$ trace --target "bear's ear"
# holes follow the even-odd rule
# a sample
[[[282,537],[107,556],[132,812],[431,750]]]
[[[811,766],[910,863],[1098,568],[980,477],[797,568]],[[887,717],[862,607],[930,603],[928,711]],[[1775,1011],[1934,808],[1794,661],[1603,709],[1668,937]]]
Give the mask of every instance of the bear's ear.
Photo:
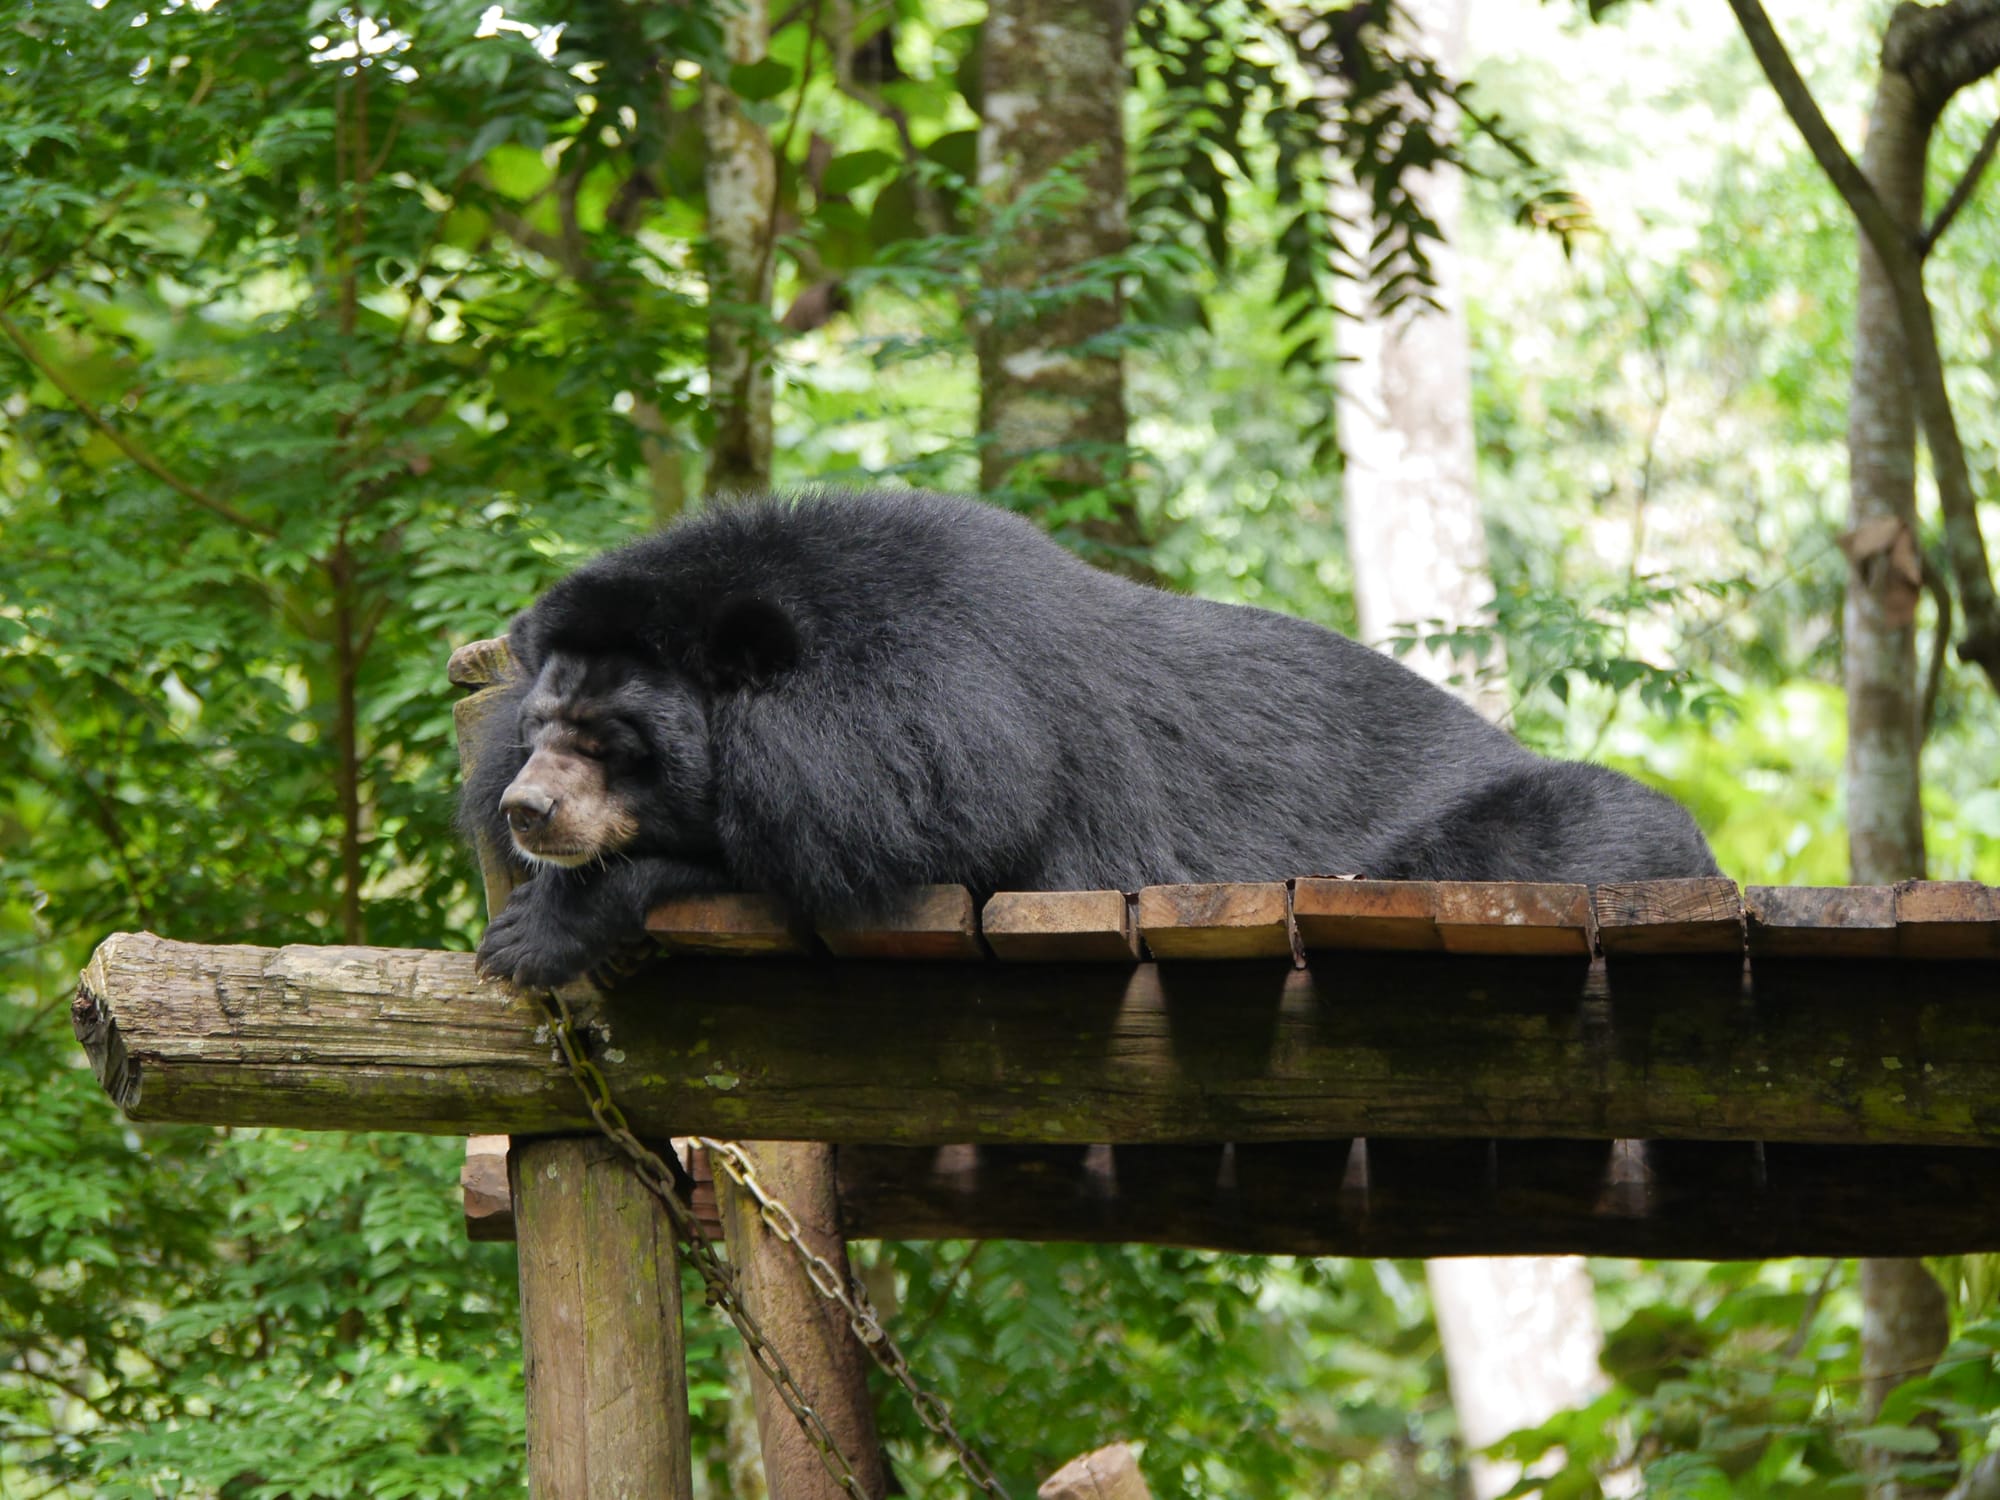
[[[780,605],[753,595],[733,595],[723,600],[711,618],[705,643],[704,664],[708,677],[718,688],[764,687],[796,665],[800,655],[801,640],[795,619]]]

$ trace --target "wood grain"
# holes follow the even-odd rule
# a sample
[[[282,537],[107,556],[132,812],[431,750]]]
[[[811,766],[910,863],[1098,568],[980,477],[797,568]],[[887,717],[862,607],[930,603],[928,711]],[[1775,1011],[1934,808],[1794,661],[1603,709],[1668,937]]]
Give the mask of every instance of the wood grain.
[[[677,1252],[668,1222],[615,1146],[599,1138],[517,1141],[510,1157],[518,1234],[530,1493],[539,1500],[611,1495],[691,1500],[688,1398],[681,1329],[681,1294]]]
[[[1893,957],[1898,951],[1894,889],[1887,887],[1752,887],[1745,892],[1747,943],[1753,962],[1759,958],[1835,959]]]
[[[1906,958],[1965,960],[2000,957],[2000,891],[1976,882],[1931,882],[1911,881],[1893,888],[1899,953]]]
[[[760,893],[722,893],[679,897],[660,903],[646,914],[645,929],[667,953],[719,956],[799,956],[815,951],[809,928],[780,901]]]
[[[1591,950],[1589,890],[1583,885],[1492,882],[1440,882],[1436,889],[1436,924],[1444,950],[1456,954],[1540,956],[1589,956]]]
[[[1744,918],[1742,902],[1735,881],[1717,877],[1602,884],[1594,890],[1593,901],[1600,950],[1608,957],[1624,955],[1686,954],[1741,954],[1744,949]]]
[[[1293,956],[1294,948],[1288,912],[1288,892],[1283,882],[1231,884],[1188,884],[1145,887],[1138,893],[1137,916],[1141,937],[1155,959],[1233,959]]]
[[[1437,888],[1433,882],[1301,878],[1294,883],[1293,914],[1304,948],[1397,951],[1431,951],[1443,947],[1436,923]]]
[[[1139,956],[1138,937],[1125,894],[1118,891],[1076,891],[1072,892],[1000,892],[988,900],[980,916],[980,927],[986,943],[998,959],[1017,962],[1135,962]]]
[[[817,933],[830,952],[847,959],[966,960],[984,957],[971,893],[959,885],[938,885],[914,888],[904,893],[897,906],[862,925],[820,925]]]
[[[1431,954],[1344,953],[1303,972],[1274,964],[1011,965],[680,958],[639,976],[589,1013],[591,1047],[638,1132],[918,1143],[1264,1141],[1367,1135],[1737,1139],[1863,1144],[2000,1143],[2000,1028],[1992,964],[1774,965],[1713,984],[1669,960],[1591,975],[1583,964]],[[534,1133],[592,1128],[532,1004],[474,976],[471,955],[383,949],[210,947],[123,934],[101,945],[83,976],[73,1019],[105,1087],[134,1119],[335,1129]]]

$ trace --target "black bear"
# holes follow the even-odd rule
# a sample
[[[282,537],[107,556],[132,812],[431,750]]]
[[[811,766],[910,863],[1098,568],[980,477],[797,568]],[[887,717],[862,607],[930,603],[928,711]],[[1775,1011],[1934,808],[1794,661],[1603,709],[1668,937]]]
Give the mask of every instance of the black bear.
[[[752,499],[714,509],[581,567],[513,622],[508,641],[521,673],[485,730],[464,795],[463,822],[532,869],[480,945],[484,971],[529,986],[569,981],[639,935],[647,907],[671,894],[735,888],[773,891],[812,917],[860,914],[900,887],[936,882],[995,889],[1133,889],[1148,883],[1268,880],[1309,873],[1584,882],[1713,874],[1717,866],[1693,820],[1670,799],[1606,768],[1542,759],[1413,671],[1338,634],[1292,617],[1170,594],[1088,568],[1023,519],[977,502],[909,492]]]

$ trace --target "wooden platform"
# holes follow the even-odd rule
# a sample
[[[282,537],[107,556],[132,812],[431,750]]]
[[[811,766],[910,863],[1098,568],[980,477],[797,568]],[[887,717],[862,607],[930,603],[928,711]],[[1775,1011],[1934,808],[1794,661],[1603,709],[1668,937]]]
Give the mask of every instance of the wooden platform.
[[[711,897],[658,908],[648,922],[666,957],[590,1010],[594,1053],[642,1132],[838,1141],[842,1207],[851,1234],[1135,1240],[1302,1253],[1435,1254],[1567,1250],[1643,1255],[1897,1254],[2000,1249],[2000,962],[2000,902],[1991,888],[1954,882],[1822,891],[1685,881],[1599,887],[1425,884],[1306,878],[1264,885],[996,895],[982,904],[957,887],[915,891],[892,917],[864,928],[813,930],[762,896]],[[203,947],[126,934],[101,946],[79,986],[76,1026],[107,1089],[135,1119],[529,1135],[590,1127],[531,1004],[475,978],[468,955],[369,949]]]

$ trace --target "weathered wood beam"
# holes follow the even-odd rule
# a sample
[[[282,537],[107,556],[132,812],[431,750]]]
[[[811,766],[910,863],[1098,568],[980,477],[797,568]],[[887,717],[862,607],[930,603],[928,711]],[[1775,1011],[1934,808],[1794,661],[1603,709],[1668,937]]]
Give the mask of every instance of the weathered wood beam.
[[[997,1238],[1053,1242],[1148,1243],[1259,1254],[1419,1257],[1563,1253],[1714,1260],[1779,1257],[1947,1254],[2000,1251],[2000,1151],[1976,1149],[1586,1141],[1441,1142],[1381,1139],[1222,1146],[1131,1146],[1078,1148],[842,1146],[838,1151],[841,1211],[851,1236],[906,1239]]]
[[[2000,1145],[2000,1022],[1992,964],[1768,962],[1751,966],[1701,957],[1613,960],[1348,953],[1290,960],[1103,965],[669,958],[593,1011],[594,1050],[638,1132],[908,1144],[1277,1141],[1365,1135],[1749,1140],[1916,1145]],[[381,949],[208,947],[122,934],[99,947],[79,985],[75,1024],[108,1091],[135,1119],[318,1128],[537,1133],[591,1128],[533,1005],[476,979],[470,955]]]

